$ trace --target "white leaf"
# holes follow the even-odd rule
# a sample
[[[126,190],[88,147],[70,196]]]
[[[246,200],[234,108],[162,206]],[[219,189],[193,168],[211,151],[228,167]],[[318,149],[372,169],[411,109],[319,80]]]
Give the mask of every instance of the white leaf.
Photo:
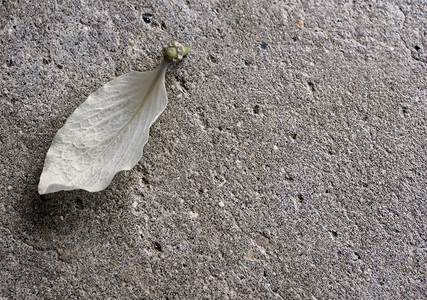
[[[165,86],[165,74],[168,63],[164,60],[157,69],[149,72],[131,72],[114,79],[89,96],[87,100],[78,107],[55,136],[46,157],[38,188],[40,194],[50,193],[62,190],[84,189],[90,192],[100,191],[108,186],[117,172],[133,168],[142,157],[143,148],[148,139],[150,127],[167,106],[167,96]]]

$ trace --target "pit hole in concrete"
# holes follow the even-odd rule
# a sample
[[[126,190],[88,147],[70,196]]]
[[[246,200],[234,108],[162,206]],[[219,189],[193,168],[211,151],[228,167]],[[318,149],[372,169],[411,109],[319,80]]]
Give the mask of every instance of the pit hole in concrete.
[[[315,85],[312,81],[308,81],[307,83],[309,86],[312,92],[315,92]]]
[[[210,61],[216,64],[217,63],[217,59],[213,56],[211,54],[208,58]]]
[[[288,181],[292,181],[295,179],[293,177],[289,175],[285,175],[284,178],[284,180]]]
[[[145,23],[149,24],[152,23],[153,14],[149,13],[146,13],[142,15],[142,19]]]
[[[160,251],[158,252],[163,252],[162,247],[158,242],[154,242],[153,245],[155,250]]]
[[[402,108],[402,112],[405,117],[407,117],[408,113],[408,107],[403,106]]]
[[[76,209],[82,210],[83,208],[84,210],[84,203],[82,199],[78,198],[75,201],[75,205]]]
[[[43,58],[42,61],[43,64],[46,65],[50,63],[51,61],[51,59],[49,58]]]

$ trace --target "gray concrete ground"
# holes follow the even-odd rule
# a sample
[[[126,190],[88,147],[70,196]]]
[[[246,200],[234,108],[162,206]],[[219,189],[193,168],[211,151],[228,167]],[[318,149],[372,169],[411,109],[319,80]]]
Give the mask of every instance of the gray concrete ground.
[[[1,194],[0,299],[419,299],[427,297],[426,107],[426,47],[427,9],[424,1],[216,1],[73,1],[5,1],[0,2],[1,128],[0,190]],[[133,170],[119,173],[107,190],[93,194],[83,191],[60,192],[41,197],[37,193],[38,181],[51,140],[65,120],[88,95],[116,76],[133,70],[146,71],[160,63],[162,43],[177,39],[188,45],[192,51],[187,59],[167,72],[168,107],[152,128],[142,161]]]

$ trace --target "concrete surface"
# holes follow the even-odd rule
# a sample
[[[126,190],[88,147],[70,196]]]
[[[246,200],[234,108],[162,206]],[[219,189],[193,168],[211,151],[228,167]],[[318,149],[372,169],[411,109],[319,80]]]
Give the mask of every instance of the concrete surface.
[[[1,127],[0,190],[1,194],[0,299],[419,299],[427,297],[426,106],[426,47],[427,9],[424,1],[213,1],[73,1],[5,1],[0,3]],[[172,39],[181,40],[191,48],[191,55],[182,63],[170,69],[167,75],[168,107],[152,129],[143,159],[133,170],[118,174],[107,191],[92,194],[82,191],[60,192],[41,198],[36,191],[46,152],[55,133],[78,105],[110,79],[132,70],[152,70],[161,60],[161,44]]]

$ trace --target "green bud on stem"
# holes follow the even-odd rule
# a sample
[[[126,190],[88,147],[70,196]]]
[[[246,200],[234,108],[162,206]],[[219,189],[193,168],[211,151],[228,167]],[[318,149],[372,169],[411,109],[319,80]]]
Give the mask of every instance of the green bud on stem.
[[[163,54],[165,59],[169,61],[176,62],[181,61],[184,57],[185,56],[189,54],[189,49],[178,42],[177,41],[173,41],[168,43],[163,46]]]

